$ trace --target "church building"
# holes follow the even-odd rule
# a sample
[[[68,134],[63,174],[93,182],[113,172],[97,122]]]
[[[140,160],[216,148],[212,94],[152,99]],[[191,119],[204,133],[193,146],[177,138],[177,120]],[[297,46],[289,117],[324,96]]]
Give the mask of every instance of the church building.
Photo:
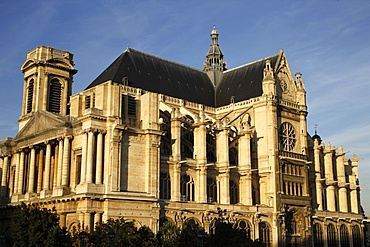
[[[213,27],[210,46],[201,70],[128,48],[92,82],[81,92],[72,95],[73,76],[77,73],[71,52],[40,46],[29,52],[21,69],[24,75],[24,85],[19,130],[16,136],[4,138],[0,143],[1,192],[0,203],[4,208],[18,205],[22,202],[48,208],[55,208],[60,218],[61,226],[92,231],[96,222],[122,217],[139,225],[147,225],[156,233],[163,221],[168,220],[181,227],[186,221],[194,221],[208,232],[214,231],[215,221],[221,217],[238,228],[245,229],[249,237],[272,247],[305,246],[319,246],[364,247],[364,213],[361,207],[357,156],[347,157],[341,146],[337,148],[328,143],[324,143],[316,132],[312,137],[307,131],[307,110],[305,85],[301,73],[292,74],[283,49],[271,56],[234,68],[227,68],[218,40],[219,33]],[[0,215],[1,220],[9,220],[8,215]]]

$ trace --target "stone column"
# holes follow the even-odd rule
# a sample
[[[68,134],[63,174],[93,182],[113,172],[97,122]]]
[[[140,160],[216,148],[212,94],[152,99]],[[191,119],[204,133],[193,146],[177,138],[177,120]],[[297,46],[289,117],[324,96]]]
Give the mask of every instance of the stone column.
[[[70,155],[70,136],[65,136],[64,139],[63,157],[62,174],[62,180],[61,185],[64,187],[68,186],[69,178],[69,173]]]
[[[82,149],[81,166],[81,171],[80,184],[84,184],[86,180],[86,170],[87,152],[88,140],[88,136],[87,132],[84,132],[83,134]]]
[[[221,204],[230,204],[230,189],[229,191],[230,186],[229,155],[228,130],[226,121],[224,121],[221,127],[218,121],[218,129],[217,127],[218,132],[216,135],[216,145],[217,159],[217,163],[216,167],[218,168],[220,181],[220,190],[219,188],[220,193],[219,200]]]
[[[172,170],[171,179],[171,200],[176,201],[180,201],[180,187],[181,169],[181,164],[179,163],[174,163],[173,165],[172,163],[172,167],[171,172]]]
[[[53,159],[53,163],[52,165],[53,169],[52,174],[53,174],[52,189],[58,188],[57,187],[57,179],[58,167],[58,163],[59,157],[61,154],[59,152],[59,145],[56,145],[54,149],[55,155]]]
[[[60,216],[60,223],[59,224],[61,228],[66,227],[66,213],[62,213],[58,216]]]
[[[178,108],[175,108],[171,115],[171,130],[172,152],[172,159],[173,163],[171,165],[170,169],[171,175],[170,173],[171,181],[171,200],[175,201],[179,201],[180,199],[180,184],[181,168],[181,164],[179,163],[181,159],[181,116],[180,112]]]
[[[4,158],[6,157],[1,157],[0,155],[0,168],[2,169],[2,173],[1,173],[3,176],[4,172]],[[2,178],[0,183],[2,183],[3,179]]]
[[[46,142],[46,149],[45,166],[44,179],[43,186],[43,190],[47,191],[48,190],[50,189],[50,179],[51,161],[51,144],[50,142]]]
[[[28,179],[28,193],[34,193],[35,174],[35,172],[36,152],[35,148],[31,146],[30,148],[31,152],[30,159],[30,171]]]
[[[339,211],[342,212],[348,212],[348,205],[347,188],[345,171],[343,147],[341,146],[340,145],[339,150],[339,151],[336,155],[337,174],[339,191],[339,201],[338,199],[339,205]]]
[[[44,148],[41,147],[39,152],[38,169],[38,174],[37,179],[38,177],[37,184],[37,188],[36,192],[39,194],[41,192],[42,186],[43,173],[44,159]]]
[[[323,210],[323,200],[322,195],[323,191],[322,190],[321,173],[320,154],[320,148],[319,143],[317,139],[315,139],[314,142],[314,160],[316,179],[316,195],[317,209],[319,210]]]
[[[180,161],[181,159],[181,114],[178,108],[175,108],[171,115],[171,131],[172,151],[172,160],[176,162]]]
[[[18,188],[19,172],[20,166],[19,164],[20,152],[21,151],[17,150],[17,153],[14,154],[15,162],[15,172],[14,183],[13,194],[17,194],[18,192]]]
[[[85,231],[87,228],[88,232],[90,232],[94,229],[90,228],[92,227],[91,224],[91,213],[89,212],[85,212],[84,215],[84,221]]]
[[[2,167],[2,171],[1,188],[1,196],[4,197],[6,196],[7,188],[8,186],[7,181],[9,165],[9,158],[10,157],[6,156],[2,159],[3,162]]]
[[[327,189],[326,187],[327,203],[327,210],[330,211],[336,211],[336,207],[335,206],[336,202],[335,197],[334,176],[333,177],[332,151],[333,151],[331,146],[328,142],[327,148],[324,153],[324,156],[325,174]]]
[[[247,205],[252,205],[252,182],[251,161],[251,157],[250,142],[252,131],[243,131],[241,128],[240,133],[240,137],[238,143],[238,155],[239,167],[240,179],[239,183],[240,199],[240,203]]]
[[[197,173],[198,177],[198,183],[199,187],[198,194],[198,202],[202,203],[206,203],[207,201],[207,169],[205,165],[201,165],[203,166],[198,167]]]
[[[357,185],[354,183],[355,179],[355,175],[350,175],[350,194],[351,208],[351,212],[356,214],[359,213],[358,195],[358,185]]]
[[[197,182],[198,186],[196,186],[196,197],[198,202],[205,203],[207,202],[207,190],[206,192],[207,184],[207,174],[206,165],[207,161],[206,148],[206,132],[205,115],[202,111],[199,116],[198,123],[194,124],[194,157],[197,163]]]
[[[56,187],[60,187],[62,183],[62,178],[63,160],[63,153],[64,145],[62,137],[57,140],[59,141],[58,152],[57,173]]]
[[[104,155],[103,154],[103,132],[101,131],[99,131],[97,138],[97,145],[96,164],[96,184],[102,184],[103,170],[103,159]]]
[[[92,131],[88,132],[88,135],[87,160],[86,179],[86,183],[92,183],[93,181],[93,159],[95,143],[94,140],[95,138],[94,133],[95,132]]]
[[[350,194],[351,206],[351,210],[353,213],[357,213],[361,212],[359,210],[360,201],[359,203],[359,195],[358,176],[358,162],[359,160],[356,153],[354,153],[352,160],[351,158],[352,171],[352,175],[350,175],[350,187],[351,191]]]
[[[102,213],[98,212],[96,212],[94,216],[94,229],[98,223],[102,221]]]
[[[18,189],[17,193],[19,194],[23,194],[23,189],[24,173],[24,167],[25,155],[24,150],[21,150],[20,155],[19,168],[18,185]]]

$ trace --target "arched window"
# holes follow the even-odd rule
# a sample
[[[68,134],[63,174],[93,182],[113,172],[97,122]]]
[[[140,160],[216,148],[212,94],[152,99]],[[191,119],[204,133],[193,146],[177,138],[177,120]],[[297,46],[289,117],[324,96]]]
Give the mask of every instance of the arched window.
[[[56,113],[60,113],[61,107],[61,95],[62,93],[61,88],[62,90],[61,84],[58,79],[52,79],[49,86],[49,94],[48,111]]]
[[[180,183],[181,201],[194,201],[194,190],[195,190],[194,186],[194,182],[192,178],[188,175],[182,175],[181,178]]]
[[[160,173],[160,199],[171,199],[171,184],[170,175],[169,177],[168,173]]]
[[[337,239],[336,232],[335,228],[333,224],[329,224],[327,228],[328,247],[337,247]]]
[[[237,184],[232,180],[230,180],[230,185],[229,183],[230,189],[230,204],[237,204],[239,201],[239,193]]]
[[[341,247],[347,247],[351,246],[349,244],[349,234],[348,229],[346,225],[342,224],[340,228],[340,237]]]
[[[163,120],[163,124],[160,125],[160,129],[165,133],[164,136],[161,137],[160,150],[161,154],[166,155],[170,155],[172,154],[171,141],[171,131],[170,120],[171,116],[169,112],[168,111],[162,112],[164,111],[160,111],[160,116]]]
[[[215,179],[207,177],[207,202],[210,203],[217,202],[217,184]]]
[[[244,220],[240,220],[237,225],[238,228],[241,229],[245,230],[246,235],[250,240],[251,236],[251,228],[249,224]]]
[[[352,228],[352,234],[353,242],[353,246],[361,246],[361,236],[360,229],[358,225],[354,225]]]
[[[266,222],[263,222],[259,223],[259,238],[260,242],[264,243],[266,247],[270,247],[272,242],[271,235],[271,228],[269,226]]]
[[[314,246],[317,247],[322,247],[324,246],[323,237],[323,231],[321,225],[319,223],[315,223],[314,227],[313,231],[314,229]]]
[[[184,116],[182,117],[181,130],[181,159],[183,160],[187,158],[193,158],[194,139],[193,128],[192,123],[193,125],[194,121],[190,116]]]
[[[295,234],[297,233],[296,224],[294,217],[294,211],[289,211],[288,213],[287,211],[286,220],[286,226],[287,234]]]
[[[293,151],[296,145],[297,139],[296,141],[296,136],[294,128],[290,123],[286,122],[285,122],[281,124],[279,132],[280,143],[284,151]]]
[[[207,163],[214,163],[216,161],[215,150],[215,145],[214,136],[208,133],[206,136],[206,143],[207,159]]]
[[[34,81],[35,80],[31,79],[28,85],[27,92],[27,105],[26,112],[28,113],[32,112],[33,102],[34,86]]]

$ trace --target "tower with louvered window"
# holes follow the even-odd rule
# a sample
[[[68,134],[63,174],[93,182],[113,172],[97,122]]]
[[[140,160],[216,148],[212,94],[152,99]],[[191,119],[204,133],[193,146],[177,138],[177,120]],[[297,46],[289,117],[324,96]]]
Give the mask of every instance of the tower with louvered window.
[[[26,60],[20,69],[24,74],[24,84],[23,103],[21,116],[19,120],[19,129],[22,129],[34,113],[38,111],[46,111],[63,116],[69,114],[68,105],[72,90],[73,75],[78,71],[74,69],[73,55],[70,52],[58,50],[50,47],[41,46],[29,52],[28,52]]]

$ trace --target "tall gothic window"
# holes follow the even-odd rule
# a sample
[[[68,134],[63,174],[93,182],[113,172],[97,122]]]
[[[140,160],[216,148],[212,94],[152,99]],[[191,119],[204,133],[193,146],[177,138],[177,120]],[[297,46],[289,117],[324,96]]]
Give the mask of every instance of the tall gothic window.
[[[49,94],[48,111],[56,113],[60,113],[61,109],[61,100],[62,90],[61,92],[62,86],[58,79],[52,79],[49,85]]]
[[[352,227],[352,234],[353,242],[353,246],[361,246],[361,236],[360,229],[358,225],[356,225]]]
[[[232,180],[230,180],[230,204],[237,204],[239,201],[239,193],[237,184]]]
[[[341,247],[347,247],[351,246],[349,244],[349,236],[348,227],[347,229],[346,225],[342,224],[340,228],[340,237]]]
[[[213,178],[207,178],[207,201],[208,203],[217,202],[217,184],[215,179]]]
[[[27,113],[33,112],[32,111],[33,102],[34,86],[34,81],[35,80],[31,79],[28,85],[27,92]]]
[[[194,137],[192,123],[193,125],[194,121],[191,117],[186,115],[182,117],[181,130],[181,159],[183,160],[187,158],[193,158],[194,141]]]
[[[336,230],[333,224],[329,224],[327,228],[328,247],[337,247],[337,243]]]
[[[162,155],[171,155],[172,151],[171,142],[171,125],[170,121],[171,117],[170,113],[168,111],[162,112],[164,111],[160,111],[160,116],[163,120],[163,124],[160,125],[160,128],[165,134],[162,136],[160,146],[160,151]]]
[[[206,136],[206,141],[207,159],[207,163],[214,163],[216,161],[215,150],[215,143],[214,136],[208,133]]]
[[[266,222],[261,222],[259,225],[259,238],[260,242],[264,243],[266,247],[270,247],[271,245],[272,240],[271,237],[271,230],[269,226]]]
[[[321,225],[318,223],[317,222],[314,226],[314,246],[317,247],[324,247],[323,236],[323,231]]]
[[[168,173],[160,173],[160,199],[171,199],[171,184],[170,175],[169,177]]]
[[[286,216],[286,224],[287,234],[295,234],[297,233],[296,224],[294,217],[294,213],[293,211],[289,211]]]
[[[194,197],[195,191],[193,178],[188,175],[182,175],[181,178],[180,183],[181,201],[194,201]]]

